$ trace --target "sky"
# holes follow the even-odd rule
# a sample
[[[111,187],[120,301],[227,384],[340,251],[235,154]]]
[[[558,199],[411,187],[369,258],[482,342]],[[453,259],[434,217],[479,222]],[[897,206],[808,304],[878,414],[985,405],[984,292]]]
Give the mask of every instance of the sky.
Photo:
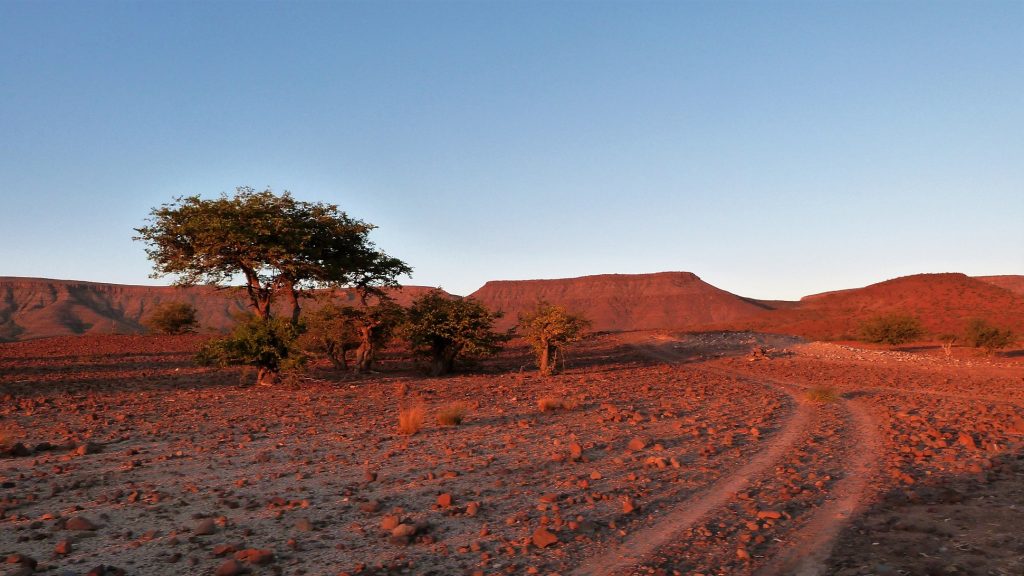
[[[371,236],[380,248],[415,268],[410,282],[468,295],[488,280],[571,277],[592,274],[688,270],[720,288],[749,297],[786,299],[918,273],[1024,274],[1024,2],[590,2],[100,2],[0,2],[0,274],[135,284],[168,284],[173,278],[152,279],[143,244],[131,238],[153,208],[182,195],[216,196],[242,186],[292,192],[298,199],[335,203],[350,215],[379,226]]]

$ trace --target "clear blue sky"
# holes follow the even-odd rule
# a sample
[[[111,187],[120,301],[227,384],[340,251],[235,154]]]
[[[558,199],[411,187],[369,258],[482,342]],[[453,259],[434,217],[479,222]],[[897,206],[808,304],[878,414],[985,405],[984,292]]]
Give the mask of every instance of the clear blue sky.
[[[142,245],[130,239],[151,208],[182,194],[216,195],[242,185],[291,191],[300,199],[328,201],[380,227],[373,235],[379,246],[416,268],[411,282],[468,294],[488,280],[685,270],[734,293],[763,298],[788,298],[921,272],[960,271],[972,274],[1024,274],[1024,2],[466,2],[462,3],[0,2],[0,274],[154,284]]]

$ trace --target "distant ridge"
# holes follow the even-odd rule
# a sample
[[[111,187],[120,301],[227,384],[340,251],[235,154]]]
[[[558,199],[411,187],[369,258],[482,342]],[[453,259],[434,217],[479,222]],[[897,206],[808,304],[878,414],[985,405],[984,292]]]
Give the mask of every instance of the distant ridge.
[[[738,322],[725,324],[717,327],[752,329],[798,335],[818,339],[846,339],[856,336],[860,325],[865,319],[884,314],[907,314],[919,317],[925,330],[932,336],[962,333],[968,321],[974,318],[983,318],[995,324],[1013,329],[1019,334],[1024,333],[1024,296],[983,278],[973,278],[960,273],[914,275],[892,279],[862,287],[804,296],[795,307],[772,310]]]
[[[922,274],[892,279],[862,287],[810,295],[798,301],[768,301],[741,297],[708,284],[691,272],[664,272],[648,274],[607,274],[560,279],[490,281],[471,295],[492,309],[506,313],[497,326],[502,329],[514,326],[520,313],[532,309],[541,299],[584,314],[598,331],[734,329],[793,334],[816,339],[852,338],[863,320],[880,314],[899,313],[917,315],[930,335],[961,332],[970,318],[983,318],[1024,335],[1024,276],[988,276],[972,278],[960,273]],[[108,333],[143,333],[142,321],[158,303],[183,300],[196,306],[203,331],[222,332],[234,325],[234,315],[247,310],[247,300],[241,288],[138,286],[37,278],[0,277],[0,342],[65,335]],[[410,285],[391,294],[403,306],[433,288]],[[341,298],[354,304],[358,301],[354,291],[340,291]]]
[[[1011,291],[1019,295],[1024,296],[1024,275],[997,275],[995,276],[976,276],[977,279]]]
[[[234,325],[234,315],[248,310],[247,297],[241,288],[220,289],[207,286],[190,287],[122,285],[82,281],[36,278],[0,277],[0,341],[8,341],[78,334],[107,333],[135,334],[143,332],[142,320],[160,303],[171,301],[185,301],[196,307],[202,331],[224,332]],[[402,305],[432,288],[409,286],[400,291],[393,291],[393,297]],[[341,291],[343,298],[355,304],[358,299],[353,291]]]
[[[592,321],[594,330],[613,331],[656,329],[684,329],[715,322],[726,322],[748,317],[765,309],[765,304],[752,302],[708,284],[691,272],[661,272],[649,274],[606,274],[563,279],[500,281],[491,281],[469,296],[479,300],[493,310],[501,310],[506,314],[498,323],[499,327],[505,328],[515,325],[519,314],[531,309],[541,300],[566,307],[569,311],[581,312]]]

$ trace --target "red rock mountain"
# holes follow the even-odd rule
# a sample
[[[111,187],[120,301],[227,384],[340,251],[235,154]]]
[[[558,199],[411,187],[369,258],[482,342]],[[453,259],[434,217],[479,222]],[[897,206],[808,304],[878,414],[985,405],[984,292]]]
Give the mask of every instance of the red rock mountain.
[[[507,328],[516,324],[519,313],[530,310],[541,300],[566,307],[569,311],[581,312],[592,321],[594,330],[605,331],[656,329],[684,329],[715,322],[729,322],[750,316],[765,309],[765,305],[741,298],[704,282],[694,274],[687,272],[664,272],[652,274],[608,274],[565,279],[510,281],[490,281],[471,295],[493,310],[501,310],[506,314],[498,323],[499,328]]]
[[[900,313],[918,317],[926,331],[933,335],[962,333],[968,321],[974,318],[981,318],[1024,334],[1024,297],[987,281],[956,273],[922,274],[893,279],[860,288],[823,293],[804,297],[795,308],[765,311],[754,317],[717,327],[744,328],[799,335],[819,339],[846,339],[855,337],[863,320],[883,314]]]
[[[973,278],[960,274],[924,274],[894,279],[864,287],[807,296],[798,302],[759,301],[740,297],[703,282],[694,274],[681,272],[631,275],[609,274],[566,279],[489,282],[472,295],[490,308],[506,312],[498,328],[513,327],[519,313],[530,309],[541,299],[585,314],[599,331],[658,329],[750,329],[799,335],[819,339],[840,339],[854,336],[863,320],[883,313],[904,313],[919,316],[926,330],[934,335],[961,332],[969,319],[980,317],[1024,335],[1024,276],[994,276]],[[224,331],[234,324],[233,315],[246,310],[245,294],[239,289],[190,288],[118,285],[77,281],[0,277],[0,341],[89,333],[142,333],[141,322],[159,302],[186,301],[197,308],[202,331]],[[409,286],[393,295],[404,306],[431,288]],[[344,291],[343,298],[356,304],[355,294]]]
[[[163,286],[141,286],[30,278],[0,277],[0,342],[64,335],[96,333],[139,333],[145,330],[140,322],[161,302],[182,301],[195,305],[202,331],[224,331],[234,325],[234,315],[247,309],[247,298],[240,288],[219,289],[203,286],[186,288]],[[405,305],[431,288],[409,286],[392,294],[399,303]],[[342,297],[354,304],[358,299],[352,291],[341,291]]]

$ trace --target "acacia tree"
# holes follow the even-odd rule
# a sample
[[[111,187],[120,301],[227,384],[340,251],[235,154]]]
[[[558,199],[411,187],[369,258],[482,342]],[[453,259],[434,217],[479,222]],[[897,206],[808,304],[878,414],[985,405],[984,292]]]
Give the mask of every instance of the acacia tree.
[[[365,294],[377,293],[384,286],[397,286],[397,277],[412,272],[409,266],[377,249],[369,239],[373,225],[350,217],[333,204],[304,202],[294,199],[288,191],[278,196],[268,189],[260,192],[248,187],[239,187],[232,197],[224,194],[214,199],[203,199],[198,196],[180,197],[151,211],[149,225],[136,229],[137,239],[147,243],[146,253],[154,265],[153,277],[175,275],[177,285],[209,284],[223,286],[239,275],[243,277],[252,310],[258,319],[268,322],[272,319],[274,297],[281,293],[291,304],[291,324],[297,327],[300,316],[300,297],[308,290],[325,287],[353,287]],[[277,367],[260,365],[258,382],[266,384],[276,381]]]
[[[538,360],[538,364],[541,374],[546,376],[558,372],[557,363],[563,347],[568,344],[582,339],[586,330],[591,326],[590,322],[581,315],[569,313],[564,307],[541,301],[532,311],[520,315],[518,329],[534,350]]]
[[[473,299],[458,299],[450,297],[440,290],[433,290],[414,301],[408,310],[404,331],[415,352],[428,357],[430,362],[430,375],[437,376],[448,374],[453,370],[456,358],[460,355],[479,356],[496,353],[509,336],[493,331],[493,322],[502,315],[492,312],[481,303]]]

